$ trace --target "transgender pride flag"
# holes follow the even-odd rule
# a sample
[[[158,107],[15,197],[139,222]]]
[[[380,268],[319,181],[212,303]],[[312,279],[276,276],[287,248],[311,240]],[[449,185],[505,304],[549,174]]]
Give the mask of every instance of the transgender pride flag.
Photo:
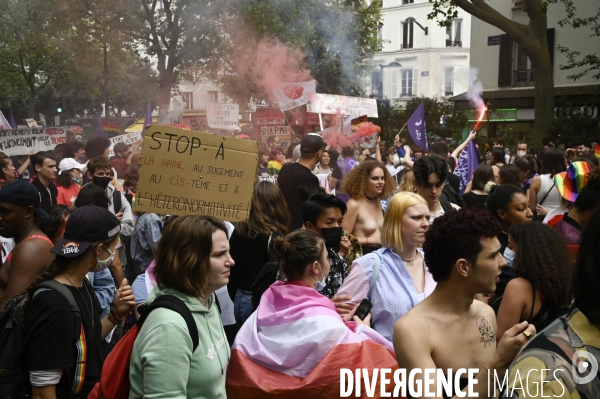
[[[340,369],[345,368],[352,370],[367,368],[371,377],[373,368],[390,368],[393,372],[398,368],[391,344],[375,331],[367,327],[344,322],[336,311],[332,302],[311,287],[299,282],[288,283],[276,282],[264,293],[259,306],[241,328],[232,347],[230,363],[227,372],[227,395],[229,399],[244,398],[269,398],[277,396],[287,399],[303,398],[340,398]],[[364,379],[361,378],[361,397],[380,397],[380,379],[377,375],[376,385],[372,387],[374,396],[367,396]],[[386,386],[387,393],[393,390],[393,383]],[[351,397],[355,397],[354,390]]]

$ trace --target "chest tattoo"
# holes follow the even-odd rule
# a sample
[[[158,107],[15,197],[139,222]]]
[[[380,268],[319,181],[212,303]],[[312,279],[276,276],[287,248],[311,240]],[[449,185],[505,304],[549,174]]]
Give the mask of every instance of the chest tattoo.
[[[493,330],[487,320],[484,317],[480,316],[476,318],[476,323],[479,330],[480,336],[481,334],[480,342],[484,343],[484,348],[489,344],[493,346],[496,342],[495,334]]]

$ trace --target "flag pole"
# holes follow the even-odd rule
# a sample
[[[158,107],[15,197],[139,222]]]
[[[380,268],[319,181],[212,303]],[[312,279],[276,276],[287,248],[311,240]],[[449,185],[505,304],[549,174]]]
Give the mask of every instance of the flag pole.
[[[398,135],[400,135],[400,134],[406,126],[408,122],[408,120],[403,126],[399,132]]]

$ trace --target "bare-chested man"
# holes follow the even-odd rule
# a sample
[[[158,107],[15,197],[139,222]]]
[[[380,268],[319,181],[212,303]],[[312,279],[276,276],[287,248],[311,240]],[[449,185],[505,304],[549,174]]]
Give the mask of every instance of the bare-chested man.
[[[0,192],[0,236],[14,238],[16,245],[0,270],[0,310],[10,298],[23,292],[34,280],[40,274],[50,265],[54,258],[50,251],[53,246],[52,241],[39,229],[37,220],[49,217],[40,205],[40,193],[34,186],[23,180],[17,180],[3,186]]]
[[[393,342],[398,362],[401,368],[406,368],[408,373],[413,369],[451,369],[453,379],[458,369],[479,368],[479,374],[474,378],[479,382],[471,388],[481,398],[496,397],[492,386],[488,389],[488,369],[492,385],[495,371],[501,382],[508,367],[520,349],[535,332],[535,327],[524,322],[516,325],[506,331],[496,348],[496,321],[494,311],[487,305],[472,298],[479,293],[493,293],[501,271],[506,263],[500,251],[501,246],[496,237],[501,228],[498,222],[485,211],[464,209],[438,217],[427,232],[424,245],[425,261],[437,284],[432,294],[399,319],[394,327]],[[436,378],[429,386],[429,392],[437,393]],[[461,390],[466,393],[466,379],[461,378]],[[419,374],[417,378],[424,382],[423,374]],[[436,398],[454,397],[443,395]]]

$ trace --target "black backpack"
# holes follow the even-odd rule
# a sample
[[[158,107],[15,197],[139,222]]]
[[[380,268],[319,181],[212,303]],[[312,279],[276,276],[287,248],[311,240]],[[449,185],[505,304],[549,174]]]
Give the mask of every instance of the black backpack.
[[[28,384],[28,380],[24,380],[21,371],[20,353],[22,348],[22,343],[20,339],[24,329],[26,305],[27,301],[31,299],[31,295],[17,295],[9,300],[0,314],[0,398],[5,399],[11,399],[24,398],[26,390],[25,388]],[[55,280],[48,280],[39,284],[34,291],[40,288],[47,288],[55,290],[63,296],[69,304],[74,315],[75,319],[74,341],[79,339],[81,331],[81,314],[75,299],[69,289]],[[83,284],[89,284],[85,279]]]

